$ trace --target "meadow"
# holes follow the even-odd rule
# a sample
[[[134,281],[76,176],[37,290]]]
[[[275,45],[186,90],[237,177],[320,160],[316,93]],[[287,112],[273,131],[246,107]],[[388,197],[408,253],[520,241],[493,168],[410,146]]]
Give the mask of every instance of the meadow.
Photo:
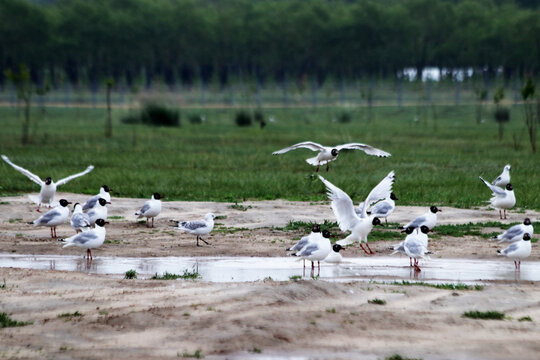
[[[396,172],[395,192],[401,205],[438,205],[470,208],[485,205],[491,194],[478,178],[479,174],[491,182],[509,162],[512,166],[512,178],[519,208],[540,210],[540,154],[531,152],[524,125],[522,108],[518,105],[511,106],[511,121],[506,124],[503,140],[498,141],[498,125],[493,119],[492,110],[486,109],[481,123],[476,123],[474,105],[450,106],[417,106],[339,107],[275,107],[262,109],[267,126],[238,127],[233,120],[238,109],[227,107],[181,109],[181,126],[174,128],[123,124],[120,119],[136,110],[113,108],[113,138],[104,137],[106,110],[102,108],[62,107],[32,108],[31,144],[24,146],[19,145],[23,110],[12,106],[1,107],[0,153],[7,155],[15,163],[41,176],[58,179],[83,170],[91,163],[96,167],[92,173],[60,187],[60,191],[89,194],[97,193],[101,184],[107,184],[115,191],[114,196],[147,198],[154,192],[161,192],[169,200],[240,202],[244,200],[281,199],[309,201],[326,201],[325,191],[314,170],[304,159],[316,155],[307,148],[272,157],[272,152],[298,142],[310,140],[326,145],[354,142],[366,143],[392,153],[391,158],[376,158],[359,151],[343,151],[336,162],[331,163],[329,172],[323,170],[319,173],[344,190],[358,203],[391,169]],[[0,195],[6,196],[39,191],[39,187],[3,162],[0,166]],[[206,118],[200,125],[188,122],[189,115],[202,115]],[[340,121],[344,112],[350,115],[350,122]]]

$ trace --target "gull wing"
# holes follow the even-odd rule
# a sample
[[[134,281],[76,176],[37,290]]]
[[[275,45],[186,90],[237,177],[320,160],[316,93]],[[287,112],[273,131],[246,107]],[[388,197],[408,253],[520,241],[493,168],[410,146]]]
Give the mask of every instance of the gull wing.
[[[13,167],[13,168],[29,178],[31,180],[37,184],[43,187],[44,183],[37,175],[36,175],[25,169],[12,163],[7,156],[3,155],[1,155],[2,159],[7,163]]]
[[[136,214],[137,215],[144,215],[144,213],[146,213],[150,208],[150,203],[148,202],[146,202],[143,206]]]
[[[375,148],[369,145],[360,143],[346,143],[348,144],[336,145],[338,146],[334,147],[340,151],[343,149],[360,150],[364,151],[366,154],[381,157],[387,157],[391,156],[391,154],[380,149]]]
[[[83,172],[76,174],[70,176],[62,179],[57,182],[56,183],[57,186],[65,184],[70,181],[78,177],[80,177],[90,172],[94,169],[94,166],[93,165],[89,165]]]
[[[179,228],[181,226],[186,229],[189,230],[195,230],[207,226],[207,224],[205,221],[201,220],[196,220],[198,221],[194,221],[182,222],[179,224]]]
[[[319,179],[324,183],[327,188],[327,193],[328,197],[332,202],[331,206],[336,217],[338,221],[339,226],[342,231],[346,231],[352,229],[360,220],[360,219],[355,212],[353,203],[350,197],[343,191],[319,175]]]
[[[359,206],[361,211],[360,218],[367,218],[367,209],[369,205],[382,199],[389,197],[391,193],[395,175],[394,171],[391,171],[381,182],[374,187],[368,195],[364,202]]]
[[[492,191],[495,196],[502,197],[506,196],[506,194],[505,190],[497,186],[495,186],[489,183],[481,177],[479,177],[481,181],[485,183],[488,188]]]
[[[288,152],[288,151],[300,148],[305,148],[309,149],[313,151],[321,151],[325,149],[325,147],[320,144],[314,142],[306,141],[308,142],[304,142],[298,143],[289,147],[276,151],[272,153],[273,155],[282,154]]]

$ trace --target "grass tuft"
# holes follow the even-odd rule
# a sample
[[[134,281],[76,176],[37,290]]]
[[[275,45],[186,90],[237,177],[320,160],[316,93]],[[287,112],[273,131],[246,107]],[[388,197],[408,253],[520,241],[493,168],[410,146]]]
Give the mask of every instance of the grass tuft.
[[[8,314],[4,312],[0,313],[0,328],[15,327],[19,327],[23,326],[30,325],[33,323],[31,322],[23,322],[14,320],[8,316]]]
[[[204,356],[201,351],[202,350],[197,350],[193,353],[183,352],[182,354],[178,353],[177,356],[177,357],[186,358],[194,358],[199,359],[204,358]]]
[[[531,317],[529,316],[525,316],[518,319],[519,322],[523,322],[528,321],[526,322],[531,322],[533,321]]]
[[[423,282],[411,282],[403,280],[401,282],[397,281],[386,283],[383,282],[382,284],[396,285],[405,286],[422,286],[431,287],[439,289],[454,290],[473,290],[480,291],[484,289],[484,286],[475,284],[476,285],[468,285],[461,283],[454,284],[450,283],[446,283],[434,284]],[[377,283],[376,281],[371,283]]]
[[[470,311],[463,313],[462,317],[465,317],[474,319],[495,320],[502,320],[505,318],[505,314],[500,312],[494,311],[488,311],[484,312],[478,311]]]
[[[382,299],[376,298],[374,299],[372,299],[368,300],[368,303],[371,304],[382,305],[386,305],[386,301]]]
[[[126,270],[125,277],[123,278],[128,279],[136,279],[137,277],[137,272],[134,270],[132,269],[127,271]]]
[[[197,279],[201,277],[199,273],[196,271],[190,271],[186,269],[185,269],[182,275],[166,272],[162,275],[155,274],[151,279],[156,280],[166,280],[187,279]]]
[[[391,356],[385,358],[385,360],[422,360],[419,358],[414,358],[402,357],[404,356],[397,354],[395,354]]]
[[[73,312],[75,313],[64,313],[57,315],[58,318],[62,318],[66,320],[64,321],[68,321],[71,320],[76,317],[80,317],[84,315],[78,311]]]

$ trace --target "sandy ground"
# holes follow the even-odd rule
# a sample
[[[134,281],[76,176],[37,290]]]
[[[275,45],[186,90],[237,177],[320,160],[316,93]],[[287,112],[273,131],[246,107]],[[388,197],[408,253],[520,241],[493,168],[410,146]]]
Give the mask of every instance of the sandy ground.
[[[274,281],[224,284],[189,281],[124,280],[119,277],[57,271],[42,271],[0,268],[0,277],[6,284],[0,291],[0,310],[18,321],[31,321],[33,325],[0,329],[0,358],[30,358],[81,359],[126,358],[135,359],[188,357],[198,350],[205,358],[236,359],[383,359],[394,354],[425,359],[538,359],[540,344],[536,338],[540,332],[540,287],[532,282],[491,283],[481,291],[451,291],[419,286],[411,287],[358,282],[336,283],[317,280],[278,282]],[[230,203],[166,202],[153,230],[135,221],[134,213],[146,200],[113,198],[108,214],[113,217],[107,228],[107,243],[94,252],[94,256],[284,256],[284,249],[301,236],[302,232],[278,230],[291,220],[314,221],[334,220],[329,204],[280,201],[243,202],[246,212],[232,208]],[[39,215],[24,196],[0,198],[0,253],[33,254],[84,254],[80,248],[63,249],[57,241],[49,238],[49,228],[35,228],[27,223]],[[437,257],[495,258],[496,245],[481,238],[443,238],[429,243]],[[197,248],[193,236],[172,229],[170,219],[200,219],[207,211],[227,218],[217,219],[216,231],[206,239],[213,245]],[[443,207],[438,219],[441,224],[499,221],[497,212],[488,209],[466,210]],[[500,321],[467,319],[460,315],[469,310],[495,310],[506,313],[507,319]],[[426,211],[428,207],[399,207],[389,220],[401,224]],[[520,221],[527,216],[538,220],[539,213],[529,212],[511,212],[507,223]],[[379,254],[387,255],[389,242],[372,239],[371,248]],[[87,196],[61,193],[56,196],[74,202],[83,202]],[[67,224],[57,230],[59,237],[71,236],[74,232]],[[357,245],[348,250],[346,256],[364,256]],[[368,304],[368,299],[386,299],[387,305]],[[539,261],[538,246],[534,245],[530,260]],[[77,312],[82,316],[62,317],[58,315]],[[530,316],[534,321],[517,321],[524,316]]]

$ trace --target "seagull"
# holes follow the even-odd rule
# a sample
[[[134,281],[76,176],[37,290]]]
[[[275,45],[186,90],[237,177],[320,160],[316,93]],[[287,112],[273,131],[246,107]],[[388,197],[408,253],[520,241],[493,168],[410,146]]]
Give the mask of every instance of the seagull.
[[[331,206],[338,221],[339,226],[342,231],[351,231],[351,234],[344,239],[336,243],[342,246],[352,244],[357,240],[366,254],[374,254],[367,242],[367,236],[375,225],[382,225],[380,219],[372,215],[367,216],[365,210],[365,205],[360,218],[355,212],[353,203],[350,197],[343,191],[325,179],[321,176],[318,178],[324,183],[327,188],[328,197],[332,202]],[[369,252],[364,248],[362,242],[365,242]],[[364,204],[369,203],[369,195]],[[380,185],[380,183],[370,194]]]
[[[435,206],[431,206],[428,212],[414,219],[401,228],[406,229],[410,227],[417,229],[423,225],[427,226],[431,230],[434,228],[437,222],[437,213],[442,211]]]
[[[94,225],[96,220],[101,218],[102,219],[106,220],[108,215],[108,210],[106,206],[106,205],[111,203],[107,202],[104,198],[100,198],[97,202],[97,204],[87,212],[90,222],[91,225]]]
[[[392,187],[394,182],[395,176],[394,170],[392,171],[372,189],[364,201],[355,209],[355,213],[361,218],[366,218],[368,214],[367,210],[370,205],[384,199],[390,198],[392,195]],[[382,210],[380,211],[372,211],[370,215],[374,217],[380,217],[379,214]],[[373,207],[375,208],[380,203],[378,203]]]
[[[332,250],[329,254],[324,260],[324,262],[332,263],[336,264],[342,262],[343,258],[339,251],[346,249],[339,244],[335,244],[332,246]]]
[[[330,237],[330,232],[327,230],[323,230],[322,233],[316,233],[302,249],[293,255],[311,261],[312,267],[312,274],[314,271],[314,262],[317,261],[318,263],[318,270],[320,273],[320,261],[322,261],[329,255],[332,250],[331,244],[329,239]]]
[[[32,222],[27,223],[36,226],[49,226],[51,229],[51,237],[56,239],[56,226],[57,226],[63,223],[68,219],[70,211],[67,205],[71,203],[64,199],[61,199],[58,206],[50,210],[37,219]]]
[[[380,218],[385,218],[386,225],[387,223],[388,225],[387,218],[390,214],[391,215],[395,208],[395,200],[399,200],[392,191],[390,196],[381,201],[376,203],[371,209],[370,214]],[[356,214],[359,215],[361,214],[363,203],[361,203],[355,210]]]
[[[519,271],[520,267],[521,260],[526,258],[530,255],[531,251],[531,238],[529,233],[525,233],[522,239],[509,245],[508,247],[502,250],[496,250],[501,255],[506,256],[514,261],[515,269]]]
[[[74,179],[82,176],[90,172],[94,169],[94,166],[90,165],[83,172],[72,175],[55,182],[48,176],[44,181],[39,177],[31,172],[11,162],[7,156],[1,155],[2,159],[11,166],[37,184],[41,186],[41,188],[39,196],[33,195],[29,195],[30,200],[39,205],[36,211],[40,212],[40,206],[43,204],[48,204],[49,209],[52,206],[57,187],[66,183]]]
[[[499,243],[506,242],[510,243],[522,240],[524,234],[527,233],[530,235],[534,235],[534,231],[530,218],[525,218],[523,223],[515,225],[511,227],[503,233],[497,236],[492,237],[491,240],[499,240]]]
[[[414,259],[414,267],[417,272],[421,271],[418,263],[418,259],[421,258],[426,259],[427,251],[427,245],[428,239],[427,234],[430,230],[427,226],[423,225],[420,229],[420,233],[412,234],[407,237],[403,245],[406,255]]]
[[[388,157],[392,155],[384,151],[362,143],[350,143],[339,145],[332,147],[327,147],[317,143],[309,141],[305,141],[280,150],[273,152],[273,155],[282,154],[295,149],[302,148],[306,148],[314,151],[318,151],[319,153],[316,157],[310,158],[306,160],[310,165],[317,166],[316,171],[318,173],[320,165],[327,165],[326,169],[328,172],[329,168],[328,163],[336,159],[340,151],[345,149],[354,150],[363,150],[366,154],[381,157]]]
[[[180,222],[176,220],[170,220],[178,223],[176,229],[183,230],[197,236],[197,246],[202,246],[199,243],[199,239],[205,243],[205,244],[210,245],[210,244],[201,238],[201,235],[205,235],[210,233],[213,229],[215,216],[213,213],[207,213],[204,220],[189,221],[185,222]]]
[[[302,249],[309,243],[310,239],[317,235],[321,232],[319,224],[313,224],[312,231],[308,236],[305,236],[300,239],[296,244],[291,247],[286,249],[286,251],[299,251]],[[305,258],[304,260],[304,269],[305,267]]]
[[[492,183],[492,185],[493,185],[503,188],[509,183],[510,183],[510,172],[511,168],[510,164],[507,164],[504,168],[502,172]]]
[[[157,192],[152,195],[151,200],[146,201],[142,207],[139,211],[134,214],[139,216],[137,219],[144,217],[146,217],[146,224],[148,228],[148,218],[152,218],[152,227],[154,227],[154,219],[161,211],[162,205],[160,199],[164,197]]]
[[[503,214],[502,216],[501,209],[504,213],[504,219],[506,218],[506,210],[511,208],[515,205],[516,201],[515,195],[513,189],[513,187],[511,183],[506,184],[505,189],[503,189],[497,186],[490,184],[481,177],[479,179],[487,185],[493,193],[492,197],[489,201],[492,207],[499,210],[500,219],[503,219]]]
[[[389,249],[394,251],[389,255],[393,255],[399,253],[405,255],[407,255],[404,245],[406,240],[413,234],[415,228],[413,227],[408,227],[404,230],[407,235],[405,239],[398,244],[391,247]],[[410,267],[412,267],[412,259],[410,256]]]
[[[102,219],[97,219],[95,222],[95,226],[94,228],[62,240],[66,244],[62,247],[64,248],[72,246],[76,246],[87,249],[87,259],[92,259],[91,249],[98,248],[104,243],[106,232],[104,225],[109,223]]]
[[[75,229],[77,233],[88,230],[89,229],[91,225],[90,220],[88,214],[84,213],[83,213],[81,204],[77,202],[74,206],[74,207],[70,222],[71,226]]]
[[[87,211],[94,207],[97,203],[100,198],[106,199],[105,200],[109,203],[111,202],[111,198],[110,193],[112,191],[107,185],[103,185],[100,189],[100,190],[99,194],[93,196],[89,199],[86,202],[83,206],[83,211]]]

